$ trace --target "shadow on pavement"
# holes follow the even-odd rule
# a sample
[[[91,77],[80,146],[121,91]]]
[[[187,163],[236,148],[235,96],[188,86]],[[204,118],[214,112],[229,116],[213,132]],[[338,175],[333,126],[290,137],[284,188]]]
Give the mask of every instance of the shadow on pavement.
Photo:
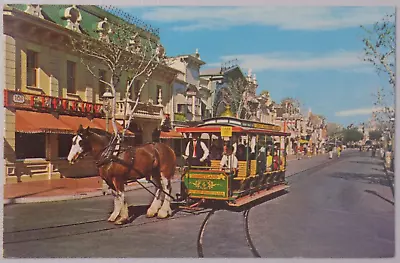
[[[129,221],[126,223],[130,223],[134,221],[138,217],[146,214],[147,210],[150,206],[148,205],[131,205],[133,206],[129,206],[128,209]]]
[[[353,173],[339,172],[329,176],[334,178],[338,178],[347,180],[351,180],[369,184],[377,184],[390,187],[390,183],[384,174],[369,174]]]
[[[374,195],[380,198],[393,205],[394,205],[394,202],[382,196],[375,191],[371,190],[363,190],[366,192]]]
[[[375,170],[381,172],[385,172],[384,168],[372,168],[372,170]]]
[[[58,187],[50,189],[49,189],[37,192],[27,194],[13,197],[11,198],[9,198],[9,202],[8,204],[4,204],[6,205],[4,206],[9,205],[15,204],[16,199],[23,198],[36,195],[42,193],[48,192],[61,189],[65,189],[67,187]]]
[[[372,165],[370,164],[375,165],[383,165],[383,161],[379,160],[375,160],[371,161],[348,161],[351,163],[365,164]]]

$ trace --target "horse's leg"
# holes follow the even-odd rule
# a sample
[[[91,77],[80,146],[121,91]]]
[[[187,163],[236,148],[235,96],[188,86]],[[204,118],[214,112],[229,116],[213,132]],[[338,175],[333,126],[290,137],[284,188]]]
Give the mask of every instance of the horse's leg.
[[[163,176],[161,176],[161,181],[163,189],[167,194],[163,194],[165,195],[164,201],[162,206],[158,212],[158,218],[165,218],[171,215],[172,215],[172,210],[170,206],[171,200],[171,191],[172,189],[171,184],[171,180],[166,178]]]
[[[118,189],[120,194],[119,196],[120,212],[119,214],[120,216],[115,222],[116,225],[124,224],[128,219],[129,218],[128,205],[126,201],[125,200],[124,183],[122,180],[119,184]]]
[[[157,186],[157,190],[156,191],[155,196],[151,205],[147,211],[147,217],[154,217],[159,210],[161,206],[162,203],[161,198],[161,194],[162,192],[160,191],[161,187],[161,181],[159,176],[155,176],[157,177],[153,177],[155,185]]]
[[[112,189],[111,190],[112,194],[114,198],[114,209],[112,213],[109,217],[108,220],[110,222],[114,222],[119,214],[118,207],[118,203],[119,201],[117,195],[117,191],[116,191]]]
[[[126,201],[125,200],[125,195],[123,190],[122,192],[120,192],[119,200],[120,204],[120,214],[119,212],[120,217],[113,223],[117,225],[124,224],[128,219],[129,215],[128,210],[128,206]]]
[[[115,194],[114,199],[114,210],[112,214],[110,216],[108,220],[108,221],[113,222],[116,220],[116,219],[124,209],[125,201],[124,188],[124,184],[121,180],[120,183],[117,178],[114,177],[113,179],[113,183],[116,190],[116,191],[112,193]],[[124,219],[127,219],[127,215],[126,218]]]

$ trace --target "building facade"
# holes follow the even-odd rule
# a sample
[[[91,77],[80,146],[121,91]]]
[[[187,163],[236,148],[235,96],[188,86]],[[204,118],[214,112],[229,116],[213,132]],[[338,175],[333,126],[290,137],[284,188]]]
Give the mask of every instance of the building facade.
[[[174,127],[179,126],[187,126],[191,123],[195,124],[202,121],[206,117],[202,114],[207,111],[206,105],[204,102],[204,92],[200,82],[200,67],[206,63],[201,59],[197,49],[194,54],[182,55],[169,58],[169,66],[179,71],[178,75],[173,84],[173,101],[172,106],[173,108],[171,121]]]
[[[4,136],[5,182],[50,179],[65,177],[79,177],[97,174],[97,169],[90,157],[70,167],[66,160],[73,135],[80,125],[106,129],[106,124],[102,96],[106,88],[101,79],[107,78],[108,72],[106,67],[97,61],[93,61],[94,69],[92,75],[81,62],[81,58],[72,52],[68,45],[71,35],[84,34],[98,39],[104,36],[104,23],[120,20],[105,10],[95,6],[55,5],[29,5],[15,4],[3,6],[5,53],[5,76],[4,91],[5,131]],[[135,112],[133,124],[137,129],[130,129],[136,133],[142,132],[142,141],[151,141],[151,130],[160,125],[163,115],[172,110],[172,84],[177,72],[167,66],[159,66],[139,97],[141,102]],[[120,99],[127,82],[127,75],[123,75],[117,90],[117,98]],[[121,103],[117,104],[117,116],[122,124]],[[153,34],[154,39],[159,40],[155,32],[138,29],[139,32]],[[136,89],[142,79],[138,78]],[[135,100],[135,91],[130,98]]]

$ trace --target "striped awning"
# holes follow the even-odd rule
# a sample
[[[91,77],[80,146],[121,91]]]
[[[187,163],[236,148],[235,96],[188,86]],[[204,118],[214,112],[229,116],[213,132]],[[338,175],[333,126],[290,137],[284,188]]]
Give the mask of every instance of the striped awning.
[[[30,111],[18,110],[17,109],[15,117],[16,127],[16,132],[27,133],[60,133],[75,134],[81,124],[84,128],[88,127],[97,128],[104,130],[106,129],[106,119],[96,118],[90,119],[86,117],[63,115],[56,116],[50,113],[46,113]],[[123,131],[123,127],[120,124],[116,123],[119,131]],[[131,131],[126,131],[127,136],[132,136],[134,135]],[[112,132],[112,125],[110,120],[109,127]]]
[[[27,133],[67,133],[71,134],[77,131],[72,129],[68,124],[61,121],[60,119],[49,113],[44,113],[29,111],[17,110],[15,116],[15,128],[16,132]]]

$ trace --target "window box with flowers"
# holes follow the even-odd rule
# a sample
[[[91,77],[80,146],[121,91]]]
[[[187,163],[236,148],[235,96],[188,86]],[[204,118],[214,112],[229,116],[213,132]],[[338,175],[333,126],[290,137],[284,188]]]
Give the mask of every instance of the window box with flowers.
[[[174,119],[177,121],[185,121],[187,120],[185,114],[183,113],[175,113],[174,115]]]

